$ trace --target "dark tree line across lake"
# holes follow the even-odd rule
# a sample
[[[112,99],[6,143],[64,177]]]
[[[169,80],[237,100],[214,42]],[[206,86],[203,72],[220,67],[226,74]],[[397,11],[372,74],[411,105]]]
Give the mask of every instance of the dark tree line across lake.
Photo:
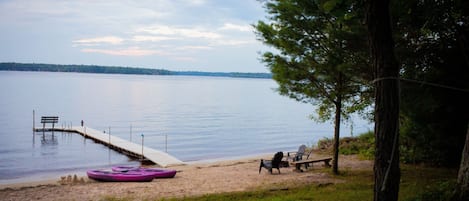
[[[173,71],[162,69],[139,68],[129,67],[109,66],[87,65],[71,65],[49,64],[21,63],[0,63],[0,71],[33,71],[56,72],[70,72],[87,73],[110,74],[123,74],[146,75],[172,75],[195,76],[205,76],[228,77],[251,78],[260,78],[269,79],[273,76],[269,73],[253,73],[231,72],[211,72],[189,71]]]

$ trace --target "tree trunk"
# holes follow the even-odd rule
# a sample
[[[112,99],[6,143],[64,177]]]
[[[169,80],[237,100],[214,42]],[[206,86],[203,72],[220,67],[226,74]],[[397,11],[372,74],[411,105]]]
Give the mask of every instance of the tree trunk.
[[[463,150],[462,155],[457,181],[457,185],[455,189],[455,192],[453,196],[452,201],[468,201],[469,199],[469,123],[468,125],[468,129],[466,135],[465,145]]]
[[[333,173],[337,175],[338,173],[338,157],[339,153],[340,135],[340,129],[341,109],[341,105],[342,107],[341,101],[341,97],[340,95],[337,99],[337,103],[335,104],[336,108],[335,115],[335,122],[334,135],[333,160],[332,166],[333,170]]]
[[[459,47],[460,45],[462,55],[463,55],[467,65],[469,66],[469,41],[468,37],[469,33],[469,25],[460,25],[462,26],[458,26],[456,34],[458,42]]]
[[[398,123],[399,113],[399,68],[394,53],[394,42],[392,38],[391,21],[389,11],[389,0],[369,0],[367,3],[366,19],[369,33],[369,40],[372,58],[375,81],[375,146],[376,150],[375,154],[374,171],[375,182],[374,187],[374,201],[397,201],[398,197],[400,176],[399,163],[399,127]]]

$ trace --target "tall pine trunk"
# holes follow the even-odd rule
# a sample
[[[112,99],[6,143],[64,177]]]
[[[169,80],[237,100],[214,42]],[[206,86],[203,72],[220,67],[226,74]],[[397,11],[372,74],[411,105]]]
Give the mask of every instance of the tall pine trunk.
[[[374,166],[374,175],[375,179],[374,190],[374,201],[397,201],[398,197],[400,176],[399,163],[399,127],[398,123],[399,111],[399,68],[394,53],[394,42],[392,38],[391,21],[389,11],[389,0],[369,0],[367,3],[366,19],[369,33],[369,40],[373,65],[375,89],[375,149],[376,147]]]
[[[334,103],[335,105],[335,117],[334,126],[335,124],[334,131],[334,135],[333,156],[333,161],[332,163],[333,173],[337,175],[339,171],[338,168],[339,147],[340,143],[340,128],[342,109],[342,94],[340,93],[339,92]],[[343,75],[340,71],[337,78],[337,91],[342,92],[344,84]]]
[[[335,125],[334,132],[334,136],[333,155],[333,161],[332,165],[333,171],[334,174],[338,174],[338,158],[339,154],[340,134],[341,109],[342,103],[341,96],[339,96],[335,105],[336,107],[335,115],[335,119],[334,123]]]
[[[457,183],[454,194],[451,201],[469,201],[469,121],[466,136],[465,145],[463,149],[461,159],[460,166],[458,174]],[[462,52],[461,52],[465,59],[467,66],[469,66],[469,37],[468,39],[469,31],[469,27],[466,23],[458,27],[457,32],[457,39],[460,46]]]
[[[457,180],[457,185],[455,189],[455,192],[453,196],[452,201],[468,201],[469,199],[469,125],[468,123],[468,128],[467,130],[465,144],[464,148],[462,152],[462,156]]]

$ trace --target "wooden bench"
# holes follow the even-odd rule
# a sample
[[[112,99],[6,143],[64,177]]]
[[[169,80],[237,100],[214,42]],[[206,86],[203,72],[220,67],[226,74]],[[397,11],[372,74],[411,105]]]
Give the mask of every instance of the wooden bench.
[[[313,165],[315,163],[320,162],[324,162],[324,165],[327,167],[331,167],[330,162],[333,159],[330,157],[326,158],[316,159],[309,159],[297,161],[292,162],[293,165],[295,165],[296,169],[300,171],[302,171],[300,167],[304,164],[306,168],[307,168],[309,164]]]
[[[43,129],[45,129],[45,125],[46,123],[50,123],[52,124],[52,128],[54,128],[54,126],[57,122],[58,124],[58,117],[56,116],[42,116],[41,118],[41,122],[43,125]]]

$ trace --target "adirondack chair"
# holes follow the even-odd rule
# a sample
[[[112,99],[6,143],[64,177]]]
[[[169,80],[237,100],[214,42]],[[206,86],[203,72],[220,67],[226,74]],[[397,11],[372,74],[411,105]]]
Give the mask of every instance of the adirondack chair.
[[[277,168],[280,175],[280,170],[279,168],[281,167],[281,163],[283,156],[283,152],[277,152],[272,159],[273,160],[267,160],[261,159],[259,170],[259,175],[263,167],[267,169],[272,175],[272,170],[273,168]]]
[[[287,157],[288,159],[292,159],[292,161],[298,161],[303,159],[303,155],[305,155],[306,149],[306,145],[301,145],[298,149],[298,151],[296,152],[287,152]],[[309,155],[308,156],[309,158]]]

